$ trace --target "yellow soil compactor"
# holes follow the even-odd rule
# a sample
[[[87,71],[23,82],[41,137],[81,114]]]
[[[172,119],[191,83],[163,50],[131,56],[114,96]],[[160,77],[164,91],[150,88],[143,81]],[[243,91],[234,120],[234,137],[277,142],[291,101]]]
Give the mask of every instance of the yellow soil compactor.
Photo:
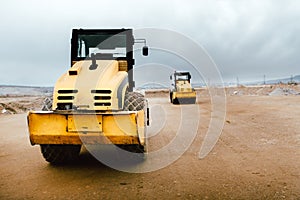
[[[141,43],[141,40],[145,45],[142,50],[144,56],[148,56],[148,48],[144,39],[135,40],[133,36],[132,29],[73,29],[71,43],[71,68],[58,79],[54,88],[53,97],[45,100],[42,111],[30,111],[28,115],[28,124],[30,136],[30,141],[32,145],[40,144],[42,154],[46,161],[53,163],[64,163],[75,159],[79,154],[82,144],[114,144],[129,151],[137,153],[145,153],[146,149],[146,127],[149,122],[149,113],[147,102],[142,94],[134,92],[133,69],[134,62],[133,53],[133,46],[135,42]]]
[[[170,77],[171,82],[172,80],[172,89],[170,89],[170,102],[174,104],[195,104],[196,100],[196,91],[192,88],[190,80],[191,80],[191,75],[189,72],[181,71],[175,71]]]

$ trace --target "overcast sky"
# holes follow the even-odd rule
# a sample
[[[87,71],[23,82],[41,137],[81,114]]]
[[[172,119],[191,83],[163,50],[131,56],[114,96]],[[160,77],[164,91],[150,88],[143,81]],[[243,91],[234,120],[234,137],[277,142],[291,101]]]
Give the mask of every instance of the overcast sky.
[[[153,0],[149,1],[94,1],[88,0],[82,1],[69,1],[53,0],[49,1],[33,0],[20,1],[11,0],[1,2],[0,13],[0,25],[1,29],[0,36],[0,84],[53,86],[57,78],[68,69],[70,61],[70,36],[72,28],[142,28],[149,27],[173,30],[189,37],[205,48],[217,65],[224,80],[234,82],[238,75],[240,81],[255,80],[262,80],[264,73],[268,79],[283,77],[300,74],[300,1],[282,1],[278,0],[260,1],[245,1],[239,0],[223,1],[219,0],[195,1]]]

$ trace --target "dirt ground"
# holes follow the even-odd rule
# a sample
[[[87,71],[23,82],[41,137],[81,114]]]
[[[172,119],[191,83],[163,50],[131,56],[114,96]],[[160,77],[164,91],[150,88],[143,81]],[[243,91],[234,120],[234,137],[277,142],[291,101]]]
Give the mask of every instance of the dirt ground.
[[[55,166],[49,164],[42,158],[39,147],[30,145],[28,136],[26,116],[26,109],[20,114],[0,114],[0,199],[300,199],[300,95],[278,95],[272,96],[252,94],[246,96],[244,89],[233,89],[227,92],[226,119],[222,133],[214,149],[203,159],[198,158],[199,151],[209,125],[211,109],[210,98],[204,91],[200,91],[196,105],[183,105],[187,109],[194,110],[199,108],[201,116],[196,138],[186,152],[177,160],[170,165],[156,171],[145,173],[128,173],[115,170],[99,162],[88,152],[83,149],[78,160],[71,165]],[[170,141],[173,137],[181,107],[170,104],[166,93],[155,93],[148,95],[151,114],[151,125],[148,131],[159,132],[149,139],[149,151],[151,152],[161,148]],[[13,98],[9,99],[2,97],[0,103],[6,106],[11,103],[34,108],[39,108],[43,97],[32,97]],[[196,116],[192,115],[183,120],[192,120]],[[190,129],[186,128],[184,134],[190,134]],[[238,92],[244,90],[243,94]],[[173,155],[171,150],[169,156]]]

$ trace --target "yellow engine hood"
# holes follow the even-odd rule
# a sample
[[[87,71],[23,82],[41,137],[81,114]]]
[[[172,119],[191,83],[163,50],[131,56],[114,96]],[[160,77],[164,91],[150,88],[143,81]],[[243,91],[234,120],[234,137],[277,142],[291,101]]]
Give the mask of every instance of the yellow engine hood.
[[[191,92],[192,90],[191,84],[187,81],[177,81],[176,83],[177,91],[180,92]]]
[[[127,76],[127,72],[123,71],[119,71],[119,62],[112,60],[97,60],[96,63],[99,66],[91,71],[90,66],[93,62],[90,60],[83,60],[85,61],[80,61],[74,64],[70,70],[59,78],[54,88],[53,103],[53,108],[56,109],[61,104],[71,103],[74,108],[81,110],[116,110],[121,109],[124,99],[125,91],[128,84]]]

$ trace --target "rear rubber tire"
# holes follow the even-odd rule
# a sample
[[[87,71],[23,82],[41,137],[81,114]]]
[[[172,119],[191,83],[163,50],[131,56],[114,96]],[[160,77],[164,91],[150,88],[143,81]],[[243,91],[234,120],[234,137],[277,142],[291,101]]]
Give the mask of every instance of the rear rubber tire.
[[[145,106],[145,100],[144,95],[141,94],[136,92],[130,92],[126,91],[124,105],[124,110],[127,111],[136,111],[143,110]],[[146,144],[143,146],[139,144],[132,144],[128,145],[116,145],[119,147],[124,150],[135,153],[145,153],[146,151]]]
[[[52,102],[53,102],[51,98],[45,98],[43,102],[42,109],[42,111],[51,111],[52,109]]]
[[[61,164],[71,162],[77,159],[79,155],[81,147],[81,145],[61,145],[45,144],[41,144],[40,146],[41,148],[41,152],[46,161],[47,161],[53,164]]]
[[[124,110],[127,111],[138,111],[144,109],[145,105],[145,100],[144,95],[141,94],[136,92],[126,92],[125,97],[124,106]]]

